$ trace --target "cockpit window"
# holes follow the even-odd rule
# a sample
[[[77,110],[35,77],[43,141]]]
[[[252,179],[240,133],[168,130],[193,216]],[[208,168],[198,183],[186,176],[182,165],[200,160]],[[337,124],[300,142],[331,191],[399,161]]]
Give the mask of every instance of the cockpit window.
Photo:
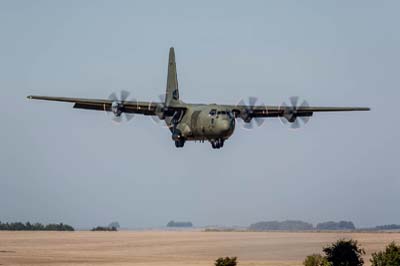
[[[234,117],[233,116],[233,114],[229,111],[218,111],[217,114],[220,115],[225,116],[226,115],[230,118]]]
[[[233,116],[233,114],[229,111],[224,110],[218,111],[216,109],[212,109],[209,113],[210,116],[217,116],[217,117],[221,115],[222,116],[228,116],[230,118],[234,117]]]

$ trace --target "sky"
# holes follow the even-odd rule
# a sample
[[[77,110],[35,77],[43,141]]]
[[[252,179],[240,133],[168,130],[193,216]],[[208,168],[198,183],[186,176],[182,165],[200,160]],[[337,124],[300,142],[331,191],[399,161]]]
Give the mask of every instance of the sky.
[[[300,219],[312,223],[333,220],[350,220],[360,227],[400,222],[400,184],[398,104],[400,97],[399,64],[400,60],[399,1],[255,1],[0,1],[0,123],[0,221],[65,222],[81,229],[116,221],[126,228],[162,227],[170,220],[189,220],[198,226],[216,225],[241,226],[264,220]],[[298,96],[314,106],[369,106],[372,112],[315,114],[305,126],[298,130],[291,130],[277,119],[269,119],[260,127],[250,131],[238,128],[221,150],[213,150],[209,143],[186,143],[184,149],[176,149],[168,130],[155,124],[147,117],[136,116],[131,122],[118,125],[111,122],[111,117],[101,112],[73,109],[71,104],[27,100],[26,95],[40,95],[97,98],[107,98],[113,91],[128,90],[135,99],[146,101],[155,100],[165,92],[168,54],[171,45],[175,48],[181,99],[186,102],[236,104],[243,98],[254,96],[268,105],[279,105],[291,96]]]

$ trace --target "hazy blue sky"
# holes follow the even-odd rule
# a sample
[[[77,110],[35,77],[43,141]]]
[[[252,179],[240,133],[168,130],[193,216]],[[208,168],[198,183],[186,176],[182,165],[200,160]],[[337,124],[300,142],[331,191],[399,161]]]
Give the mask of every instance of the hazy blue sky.
[[[353,221],[359,226],[400,222],[399,133],[398,114],[400,95],[399,66],[400,58],[400,1],[300,1],[229,1],[43,1],[0,1],[0,71],[1,113],[0,148],[0,221],[17,221],[66,222],[78,227],[88,227],[117,220],[126,228],[162,226],[172,219],[193,221],[194,225],[246,225],[261,220],[300,219],[312,222],[344,219]],[[257,96],[266,103],[278,105],[293,95],[299,95],[313,105],[344,106],[371,106],[371,113],[317,114],[302,130],[292,131],[275,119],[267,120],[261,128],[249,132],[238,128],[222,150],[212,150],[209,143],[199,144],[187,143],[184,149],[176,149],[167,130],[152,123],[148,117],[137,117],[129,123],[117,126],[102,112],[74,110],[70,104],[30,101],[25,98],[30,94],[99,98],[106,98],[111,92],[126,88],[139,100],[153,100],[165,90],[169,46],[175,46],[181,99],[188,102],[237,103],[242,97]]]

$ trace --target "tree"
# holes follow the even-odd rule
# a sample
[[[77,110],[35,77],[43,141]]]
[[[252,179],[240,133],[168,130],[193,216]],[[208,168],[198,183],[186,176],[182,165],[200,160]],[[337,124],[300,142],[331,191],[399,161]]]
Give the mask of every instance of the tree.
[[[1,223],[0,221],[0,230],[24,231],[41,231],[45,230],[50,231],[74,231],[74,229],[72,226],[61,223],[59,224],[51,224],[44,226],[44,225],[40,223],[36,223],[32,224],[30,222],[26,222],[25,224],[20,222],[8,223]]]
[[[341,239],[334,243],[329,246],[325,247],[323,250],[326,256],[327,261],[331,263],[334,266],[360,266],[364,264],[362,257],[365,253],[364,249],[360,248],[358,242],[354,240],[350,239],[350,240]]]
[[[116,221],[112,222],[107,226],[111,228],[115,227],[117,229],[121,228],[120,227],[120,226],[119,222]]]
[[[117,231],[117,228],[115,227],[108,227],[102,226],[99,226],[92,228],[91,231]]]
[[[36,223],[34,224],[33,225],[33,230],[40,231],[44,230],[44,225],[40,223]]]
[[[31,231],[32,230],[33,230],[32,224],[28,221],[29,222],[26,222],[25,226],[25,230]]]
[[[380,230],[398,230],[400,229],[400,225],[394,224],[388,224],[390,225],[386,225],[376,226],[375,229]]]
[[[354,222],[348,221],[342,221],[338,222],[328,221],[330,222],[325,222],[317,224],[316,229],[319,230],[355,230],[356,228],[353,223]]]
[[[307,256],[303,263],[304,266],[329,266],[331,265],[327,260],[326,258],[319,254],[315,254]]]
[[[285,221],[266,221],[260,222],[250,225],[249,230],[254,231],[273,231],[277,230],[280,231],[298,231],[313,230],[313,225],[309,223],[303,221],[293,220],[287,220]]]
[[[372,266],[399,266],[400,264],[400,245],[397,245],[393,242],[387,246],[385,250],[386,251],[381,251],[377,253],[373,253],[372,255],[372,259],[370,260],[372,264]]]
[[[168,222],[167,227],[193,227],[193,226],[192,222],[189,221],[185,222],[181,222],[175,221],[171,220],[173,221]]]
[[[221,258],[223,257],[219,258],[218,258],[215,263],[215,266],[236,266],[237,264],[237,257],[229,257]]]

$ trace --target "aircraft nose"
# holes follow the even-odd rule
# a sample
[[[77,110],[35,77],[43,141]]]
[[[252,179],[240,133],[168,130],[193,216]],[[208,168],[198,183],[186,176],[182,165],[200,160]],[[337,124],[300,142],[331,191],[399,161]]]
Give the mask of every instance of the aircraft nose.
[[[220,126],[220,127],[222,131],[226,131],[230,129],[230,124],[228,120],[222,120]]]
[[[220,124],[219,126],[221,131],[225,133],[230,132],[232,129],[232,124],[230,120],[223,120],[219,122],[221,123]]]

